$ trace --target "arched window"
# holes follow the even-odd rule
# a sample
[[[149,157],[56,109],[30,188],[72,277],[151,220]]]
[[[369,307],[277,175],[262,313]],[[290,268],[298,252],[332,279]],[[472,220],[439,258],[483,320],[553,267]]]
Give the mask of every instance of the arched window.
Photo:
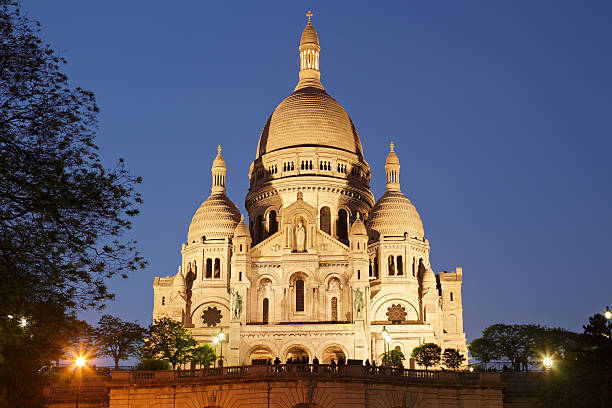
[[[373,277],[373,270],[372,261],[370,258],[369,263],[369,276],[370,278]]]
[[[379,257],[375,256],[374,261],[374,276],[377,280],[379,276],[379,267],[378,258]]]
[[[345,243],[348,241],[348,212],[344,209],[340,209],[338,212],[337,228],[336,229],[337,235],[337,239]]]
[[[263,314],[263,318],[262,320],[263,324],[268,324],[269,312],[269,299],[264,297],[263,302],[262,310]]]
[[[272,210],[268,215],[268,223],[269,235],[271,235],[277,232],[278,230],[278,225],[276,211]]]
[[[208,258],[206,261],[206,278],[208,279],[212,278],[212,259]]]
[[[453,301],[453,294],[454,293],[450,292],[450,301]]]
[[[416,276],[415,269],[416,271],[416,258],[413,258],[412,267],[412,275],[413,277]]]
[[[397,274],[398,276],[403,275],[403,257],[401,256],[397,256]]]
[[[395,267],[393,254],[388,257],[388,275],[390,276],[394,276],[395,274]]]
[[[164,305],[165,305],[165,297],[162,297],[162,299],[161,304]]]
[[[264,227],[262,215],[258,215],[256,219],[257,237],[257,242],[259,242],[263,241],[264,237]]]
[[[220,259],[218,258],[216,258],[214,264],[214,278],[220,278]]]
[[[326,206],[325,206],[321,208],[320,213],[320,229],[326,233],[331,235],[331,215],[330,208]]]
[[[304,310],[304,281],[300,279],[299,279],[295,282],[296,306],[296,312],[303,312]]]
[[[337,321],[338,319],[337,301],[337,297],[332,297],[331,302],[331,320],[333,321]]]

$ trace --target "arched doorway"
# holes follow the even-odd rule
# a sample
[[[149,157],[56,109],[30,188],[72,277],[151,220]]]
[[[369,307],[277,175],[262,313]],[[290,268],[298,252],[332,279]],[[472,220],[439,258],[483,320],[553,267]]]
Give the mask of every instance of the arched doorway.
[[[278,224],[276,211],[272,210],[268,215],[268,234],[271,235],[275,234],[278,230]]]
[[[337,363],[342,359],[346,363],[347,359],[346,355],[341,347],[337,345],[332,345],[325,348],[322,355],[320,360],[322,364],[330,364],[333,359]]]
[[[250,364],[255,365],[272,363],[274,359],[273,353],[268,347],[263,345],[259,345],[254,347],[251,352],[248,360]]]
[[[298,362],[304,361],[305,357],[306,361],[310,362],[310,357],[308,352],[305,347],[299,345],[295,345],[293,346],[292,346],[286,351],[285,356],[285,360],[288,360],[290,358],[294,361],[300,361]]]

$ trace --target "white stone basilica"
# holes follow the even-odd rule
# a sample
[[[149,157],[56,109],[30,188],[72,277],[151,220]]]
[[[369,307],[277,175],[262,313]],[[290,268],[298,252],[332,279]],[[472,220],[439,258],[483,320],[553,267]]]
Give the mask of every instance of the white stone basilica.
[[[415,367],[409,355],[415,346],[432,341],[444,348],[455,347],[467,356],[462,314],[462,269],[435,274],[430,265],[430,246],[417,210],[400,189],[400,163],[392,142],[386,162],[386,192],[375,202],[369,187],[370,172],[357,131],[346,111],[326,92],[320,81],[318,37],[309,17],[299,47],[300,62],[299,81],[293,93],[281,102],[267,121],[260,136],[255,159],[249,170],[250,186],[245,201],[249,221],[248,225],[236,206],[225,194],[226,164],[220,150],[212,164],[212,193],[196,211],[189,227],[187,243],[182,245],[182,264],[174,277],[155,278],[153,318],[169,317],[183,322],[199,342],[209,342],[222,330],[228,335],[222,349],[226,365],[246,365],[266,360],[308,357],[326,363],[333,359],[359,359],[380,362],[386,346],[403,351],[407,359],[406,366]],[[387,346],[382,335],[383,326],[390,333],[390,341]]]

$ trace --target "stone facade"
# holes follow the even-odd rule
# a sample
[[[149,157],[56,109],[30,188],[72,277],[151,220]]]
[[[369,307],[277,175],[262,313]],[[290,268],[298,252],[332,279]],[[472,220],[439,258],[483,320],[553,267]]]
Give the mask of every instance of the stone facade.
[[[479,408],[503,408],[503,385],[499,373],[478,373],[430,372],[407,370],[400,372],[387,369],[386,374],[380,367],[376,374],[361,366],[345,366],[343,372],[331,371],[322,372],[324,366],[313,372],[313,366],[303,367],[304,371],[296,372],[300,366],[294,366],[289,372],[284,369],[290,366],[251,366],[225,369],[223,374],[220,369],[188,372],[114,372],[112,380],[106,384],[109,390],[111,408],[146,408],[154,406],[160,408],[196,407],[213,408],[270,408],[320,408],[335,407],[358,408],[438,408],[446,407]]]
[[[229,336],[222,345],[226,365],[246,365],[281,358],[317,358],[323,363],[341,359],[380,361],[386,347],[402,350],[407,357],[414,347],[427,342],[435,342],[443,348],[454,347],[467,355],[462,315],[462,268],[436,275],[430,265],[430,244],[416,208],[401,191],[399,179],[400,163],[392,142],[386,164],[386,192],[376,203],[370,188],[370,168],[365,160],[359,136],[348,114],[325,90],[320,80],[318,35],[309,20],[301,39],[299,82],[293,93],[280,104],[265,124],[249,174],[250,187],[245,199],[248,223],[225,193],[226,167],[220,146],[212,167],[212,192],[196,212],[189,228],[188,240],[181,248],[182,262],[175,276],[155,278],[153,318],[168,317],[184,322],[199,342],[211,342],[221,329]],[[391,335],[390,343],[386,345],[382,334],[383,326]],[[406,365],[414,368],[414,363],[408,359]]]

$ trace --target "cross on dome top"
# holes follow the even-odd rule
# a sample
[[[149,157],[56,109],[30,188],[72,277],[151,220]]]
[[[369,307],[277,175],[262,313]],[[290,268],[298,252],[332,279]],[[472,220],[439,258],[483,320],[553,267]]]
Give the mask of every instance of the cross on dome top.
[[[308,24],[311,25],[311,18],[314,14],[310,11],[312,10],[308,10],[308,13],[306,15],[308,18]]]
[[[390,143],[390,151],[393,152],[394,150],[394,143],[392,140]]]
[[[219,144],[217,148],[218,154],[222,154],[221,153],[222,148],[220,144]]]

